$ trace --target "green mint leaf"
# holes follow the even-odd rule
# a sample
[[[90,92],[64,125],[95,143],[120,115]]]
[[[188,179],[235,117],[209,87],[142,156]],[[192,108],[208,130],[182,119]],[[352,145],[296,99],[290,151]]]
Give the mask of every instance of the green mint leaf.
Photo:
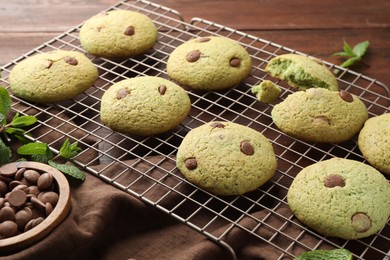
[[[361,57],[365,54],[367,50],[369,45],[369,41],[364,41],[362,42],[361,42],[357,44],[353,47],[353,51],[355,55]]]
[[[337,52],[332,55],[334,56],[349,57],[349,55],[347,53],[343,52]]]
[[[340,66],[346,68],[351,66],[355,63],[361,59],[361,57],[353,57],[351,58],[350,58],[343,62]]]
[[[35,143],[30,143],[23,145],[22,146],[18,148],[17,153],[20,155],[44,155],[48,152],[46,151],[49,150],[47,144],[43,143],[33,142]]]
[[[10,148],[6,146],[2,140],[0,138],[0,166],[8,163],[11,162],[12,153]]]
[[[70,159],[78,154],[81,150],[82,149],[77,146],[79,144],[76,142],[72,144],[71,145],[69,139],[66,139],[60,149],[60,156],[66,159]]]
[[[51,166],[57,169],[63,173],[71,177],[79,180],[84,181],[86,177],[84,172],[80,170],[80,169],[73,165],[67,164],[60,164],[56,163],[53,161],[49,160],[48,163]]]
[[[6,124],[6,116],[4,114],[0,113],[0,127]]]
[[[11,127],[7,127],[5,131],[7,133],[13,135],[23,135],[25,132],[25,130],[18,128]]]
[[[37,162],[39,162],[47,164],[49,160],[51,160],[53,157],[53,155],[50,149],[47,149],[46,152],[46,154],[37,154],[31,155],[31,160]]]
[[[37,122],[37,118],[33,116],[19,116],[19,114],[16,114],[11,123],[12,126],[15,127],[26,127],[35,124]]]
[[[0,88],[0,113],[6,115],[7,113],[11,108],[12,101],[10,96],[8,92],[5,88],[1,87]]]
[[[355,56],[355,52],[354,54],[353,50],[349,44],[344,40],[344,42],[343,49],[346,54],[351,57],[354,57]]]

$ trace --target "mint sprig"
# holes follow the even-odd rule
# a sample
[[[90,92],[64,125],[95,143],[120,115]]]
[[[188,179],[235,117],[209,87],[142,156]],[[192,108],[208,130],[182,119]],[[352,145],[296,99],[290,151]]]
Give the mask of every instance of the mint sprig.
[[[351,47],[344,39],[343,50],[344,51],[334,53],[333,56],[337,56],[342,57],[347,59],[340,65],[340,66],[344,68],[348,68],[359,62],[362,62],[362,59],[366,52],[369,46],[369,41],[364,41],[357,44],[353,47]],[[336,74],[340,71],[336,69],[334,72]]]
[[[31,142],[25,137],[26,132],[23,128],[31,126],[38,122],[37,118],[33,116],[26,116],[16,113],[11,122],[7,122],[7,113],[11,111],[12,100],[6,88],[0,87],[0,166],[7,163],[11,162],[12,154],[12,150],[6,144],[11,141],[10,136],[19,140],[22,144],[15,152],[24,159],[26,157],[33,161],[44,163],[46,163],[57,169],[67,175],[73,178],[84,181],[85,179],[85,173],[72,164],[65,164],[57,163],[54,161],[60,157],[69,160],[76,156],[81,150],[77,142],[71,144],[68,138],[65,140],[60,149],[59,154],[55,157],[47,144],[39,142]]]

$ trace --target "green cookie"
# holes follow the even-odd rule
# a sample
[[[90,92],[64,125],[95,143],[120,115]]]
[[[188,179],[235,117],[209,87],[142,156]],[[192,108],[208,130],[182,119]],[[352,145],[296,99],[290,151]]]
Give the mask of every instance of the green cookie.
[[[340,143],[349,140],[360,131],[368,117],[368,112],[364,103],[357,97],[345,91],[332,91],[322,88],[311,88],[305,91],[299,91],[289,95],[286,99],[279,104],[275,105],[271,113],[273,121],[279,129],[287,134],[303,140],[311,142],[332,143]]]
[[[339,158],[335,158],[316,163],[305,168],[299,172],[293,181],[288,191],[287,198],[289,207],[298,219],[307,226],[315,230],[322,235],[347,239],[357,239],[369,236],[377,232],[385,226],[390,215],[390,184],[382,174],[374,168],[364,163],[352,160]]]
[[[171,81],[162,78],[149,76],[144,76],[123,80],[111,86],[103,95],[101,101],[100,116],[102,122],[112,129],[119,132],[143,136],[150,136],[169,131],[179,125],[189,113],[191,106],[191,101],[186,91]]]
[[[9,77],[9,84],[11,89],[15,95],[21,98],[32,102],[43,103],[51,103],[58,102],[73,98],[91,87],[98,78],[98,71],[94,64],[85,56],[82,53],[74,51],[55,50],[48,52],[34,55],[18,63],[12,70]]]
[[[324,88],[336,91],[338,90],[338,84],[336,78],[322,62],[318,60],[300,55],[294,54],[283,54],[271,59],[264,70],[272,76],[286,81],[291,86],[303,90],[310,88]]]
[[[230,122],[211,122],[193,129],[186,135],[178,149],[176,163],[177,167],[188,180],[198,186],[216,195],[240,195],[254,190],[261,186],[273,176],[277,167],[277,161],[271,143],[260,132],[245,126]]]
[[[150,18],[143,14],[128,10],[114,10],[96,15],[86,21],[82,27],[81,27],[79,36],[82,47],[89,53],[96,56],[111,58],[121,58],[132,57],[145,52],[153,47],[157,39],[157,29]]]
[[[374,167],[380,171],[386,174],[390,174],[390,113],[385,114],[368,119],[365,123],[359,134],[358,141],[358,146],[366,160]]]
[[[186,42],[177,47],[171,54],[167,62],[167,72],[171,78],[183,85],[188,86],[194,89],[211,90],[217,90],[229,88],[239,83],[249,75],[252,65],[251,58],[246,50],[239,43],[224,37],[210,36],[206,37],[193,39]]]

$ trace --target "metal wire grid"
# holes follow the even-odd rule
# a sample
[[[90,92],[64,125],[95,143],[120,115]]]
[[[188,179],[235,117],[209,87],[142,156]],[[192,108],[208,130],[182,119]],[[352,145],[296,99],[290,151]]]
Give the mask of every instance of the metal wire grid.
[[[9,73],[18,62],[35,54],[56,49],[75,50],[85,53],[99,68],[99,78],[94,87],[70,101],[45,106],[28,103],[13,96],[13,109],[19,113],[36,115],[40,124],[29,130],[34,140],[48,143],[52,150],[56,153],[66,137],[79,141],[84,151],[73,160],[77,165],[112,185],[129,193],[165,212],[223,246],[236,258],[235,248],[229,243],[233,237],[245,234],[266,246],[271,246],[275,253],[272,259],[289,259],[304,251],[325,248],[346,248],[353,252],[355,259],[389,259],[390,223],[375,235],[360,240],[348,241],[321,236],[299,223],[288,209],[286,198],[288,188],[296,174],[303,168],[315,162],[334,157],[340,157],[364,161],[355,140],[338,145],[305,143],[284,134],[274,127],[270,115],[273,105],[266,105],[256,100],[250,88],[265,79],[270,79],[283,89],[281,100],[294,91],[283,82],[270,77],[263,70],[270,58],[285,53],[302,53],[239,31],[195,17],[190,23],[185,23],[176,11],[147,1],[123,1],[105,10],[120,9],[130,9],[146,14],[154,21],[159,31],[158,41],[152,50],[135,58],[122,60],[111,60],[89,56],[80,46],[78,35],[82,23],[3,67],[3,81],[6,85]],[[114,132],[101,123],[99,117],[100,99],[106,89],[114,83],[126,78],[144,75],[151,75],[168,78],[165,70],[167,58],[176,47],[189,39],[209,35],[222,35],[240,42],[253,57],[253,71],[245,81],[229,90],[216,92],[201,92],[188,90],[192,103],[192,110],[182,124],[171,132],[152,137],[142,138]],[[257,190],[241,196],[218,197],[199,189],[184,179],[175,166],[175,154],[181,141],[189,130],[211,120],[226,120],[246,125],[263,133],[272,143],[278,159],[278,169],[273,179]],[[340,87],[358,96],[368,106],[370,117],[389,112],[390,101],[388,88],[376,80],[325,62],[330,69],[338,68],[341,72],[338,78]]]

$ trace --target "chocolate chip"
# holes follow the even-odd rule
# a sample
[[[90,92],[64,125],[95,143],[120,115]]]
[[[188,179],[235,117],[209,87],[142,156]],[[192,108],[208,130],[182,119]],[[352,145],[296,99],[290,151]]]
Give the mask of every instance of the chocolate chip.
[[[347,92],[348,91],[341,90],[339,93],[340,97],[345,101],[347,102],[351,102],[353,101],[353,97],[351,93]]]
[[[15,165],[11,164],[7,164],[1,167],[0,168],[0,174],[7,177],[13,177],[17,171],[17,167]]]
[[[231,59],[229,63],[231,67],[239,67],[241,63],[241,62],[239,58],[235,58],[235,57]]]
[[[249,156],[254,154],[254,149],[252,145],[247,141],[242,141],[240,144],[240,148],[241,152],[245,154],[245,155],[249,155]]]
[[[127,27],[124,33],[125,35],[130,36],[134,35],[135,31],[135,28],[132,26],[128,26],[130,27]]]
[[[52,66],[54,62],[51,60],[47,60],[46,68],[48,69]]]
[[[325,116],[317,116],[313,119],[315,120],[313,121],[321,124],[326,123],[324,124],[330,125],[330,120]]]
[[[0,238],[8,238],[17,235],[18,231],[18,227],[16,223],[12,221],[4,221],[4,222],[0,224]]]
[[[197,167],[197,163],[196,158],[192,157],[191,158],[187,158],[185,161],[185,165],[187,169],[192,170],[196,169]]]
[[[197,41],[197,42],[201,42],[201,43],[210,41],[212,39],[205,37],[200,37],[202,38],[198,38]]]
[[[336,174],[331,174],[325,177],[324,183],[325,187],[331,188],[339,186],[340,187],[344,187],[345,185],[345,183],[343,179],[340,175]]]
[[[194,50],[190,52],[189,52],[186,57],[186,60],[189,62],[195,62],[200,58],[201,54],[202,53],[198,50]]]
[[[40,190],[44,190],[50,188],[53,182],[53,175],[52,177],[51,173],[45,172],[47,173],[43,173],[39,178],[37,182],[37,185]]]
[[[15,212],[13,208],[9,206],[4,206],[4,207],[0,209],[0,222],[7,221],[7,220],[12,221],[16,220],[15,219]]]
[[[8,197],[8,201],[11,205],[15,207],[19,207],[23,205],[26,202],[27,198],[26,194],[24,191],[19,189],[20,190],[16,190],[12,191]]]
[[[26,178],[28,182],[32,184],[36,184],[40,176],[40,173],[34,170],[26,170],[23,175],[24,177],[25,178]]]
[[[209,125],[213,128],[223,128],[226,126],[222,123],[218,122],[213,122]]]
[[[128,89],[120,89],[117,93],[116,98],[119,100],[127,96],[130,92]]]
[[[164,95],[166,93],[167,87],[164,85],[162,85],[158,87],[158,90],[161,95]]]
[[[77,58],[76,60],[74,57],[65,56],[63,59],[64,61],[70,65],[75,66],[78,64]]]
[[[355,232],[362,233],[367,231],[371,228],[372,222],[371,224],[371,219],[364,213],[357,213],[353,215],[351,219],[352,223],[351,223],[353,228],[357,231]]]

